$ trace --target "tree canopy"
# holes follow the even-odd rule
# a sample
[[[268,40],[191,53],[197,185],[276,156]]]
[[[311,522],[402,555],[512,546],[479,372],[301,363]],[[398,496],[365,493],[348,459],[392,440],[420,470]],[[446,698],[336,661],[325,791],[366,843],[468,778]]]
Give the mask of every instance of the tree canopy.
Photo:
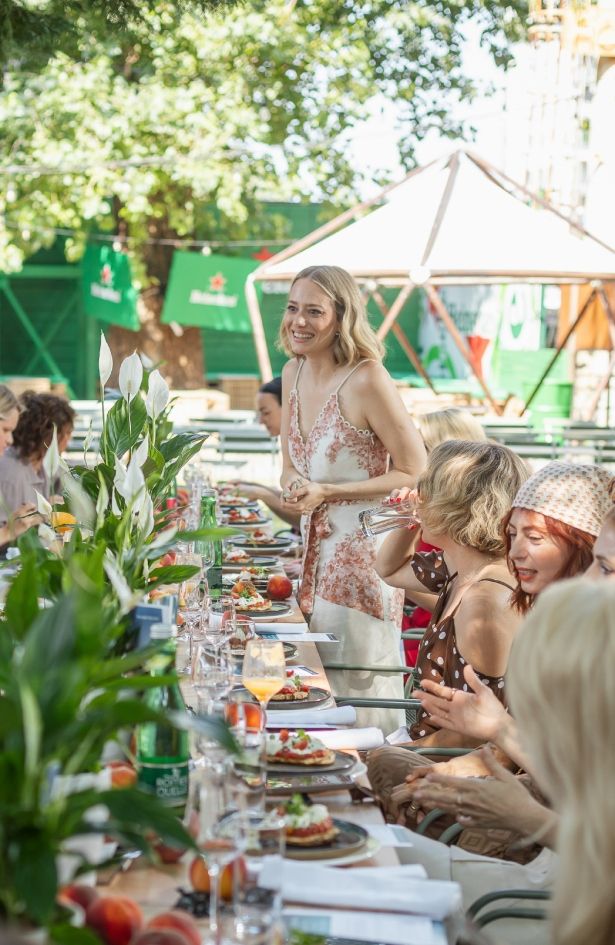
[[[415,144],[434,126],[451,135],[460,131],[450,116],[451,103],[475,92],[462,67],[463,28],[471,18],[481,26],[483,40],[498,61],[505,63],[510,42],[522,33],[525,4],[483,0],[423,0],[411,3],[379,0],[247,0],[238,4],[212,0],[48,0],[0,0],[0,11],[11,18],[12,50],[0,95],[0,172],[6,185],[0,188],[0,269],[13,270],[33,251],[52,242],[58,228],[68,230],[67,252],[76,259],[92,231],[119,233],[132,257],[143,288],[164,284],[171,253],[153,241],[163,238],[239,239],[260,231],[254,208],[261,199],[317,199],[339,207],[352,199],[358,178],[348,132],[367,115],[368,104],[378,95],[395,102],[401,114],[401,151],[409,165]],[[46,25],[28,39],[22,32],[17,10]],[[45,33],[56,13],[64,26]]]

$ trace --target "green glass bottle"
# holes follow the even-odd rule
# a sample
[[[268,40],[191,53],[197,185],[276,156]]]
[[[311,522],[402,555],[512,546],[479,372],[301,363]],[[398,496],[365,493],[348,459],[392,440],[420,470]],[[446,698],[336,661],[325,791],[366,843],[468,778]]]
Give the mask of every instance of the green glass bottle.
[[[189,761],[190,757],[188,732],[179,730],[163,723],[149,722],[138,726],[136,737],[136,749],[139,786],[154,795],[166,805],[176,810],[180,816],[183,812],[188,798],[189,780]],[[152,641],[165,641],[163,649],[150,660],[150,675],[166,675],[175,669],[175,642],[173,638],[173,626],[159,623],[151,626],[150,637]],[[144,701],[148,706],[162,713],[173,711],[186,712],[186,707],[178,682],[145,690]]]
[[[210,593],[213,599],[219,597],[222,591],[223,543],[221,539],[212,539],[211,543],[213,547],[214,555],[213,564],[207,569],[207,579]],[[217,514],[217,495],[215,489],[204,489],[201,498],[200,528],[214,528],[218,527]]]

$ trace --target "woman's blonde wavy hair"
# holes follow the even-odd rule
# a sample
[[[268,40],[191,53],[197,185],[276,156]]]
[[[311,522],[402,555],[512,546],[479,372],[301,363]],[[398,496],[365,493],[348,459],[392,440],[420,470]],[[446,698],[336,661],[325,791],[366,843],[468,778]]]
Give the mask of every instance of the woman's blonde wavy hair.
[[[477,418],[467,410],[456,407],[452,407],[419,415],[415,419],[416,425],[422,437],[427,453],[431,452],[437,445],[451,439],[481,442],[487,439],[484,429]]]
[[[382,361],[385,351],[384,347],[369,324],[364,300],[357,283],[347,271],[337,266],[313,266],[300,271],[292,282],[291,289],[300,279],[308,279],[320,288],[333,302],[338,322],[338,336],[334,339],[333,353],[336,364],[352,366],[364,359]],[[278,347],[290,358],[294,357],[287,330],[283,319],[278,338]]]
[[[507,695],[539,784],[559,815],[557,848],[559,863],[552,904],[553,941],[560,945],[611,945],[615,940],[615,744],[612,727],[615,716],[615,583],[579,577],[556,584],[543,591],[513,642],[506,679]]]
[[[472,547],[483,553],[504,556],[505,548],[501,523],[522,483],[528,478],[528,470],[522,460],[511,450],[499,444],[487,442],[481,443],[459,440],[450,440],[437,446],[429,455],[426,470],[418,480],[420,519],[434,536],[446,535],[459,544]]]
[[[0,418],[5,418],[10,411],[15,409],[20,410],[17,398],[10,389],[5,384],[0,384]]]

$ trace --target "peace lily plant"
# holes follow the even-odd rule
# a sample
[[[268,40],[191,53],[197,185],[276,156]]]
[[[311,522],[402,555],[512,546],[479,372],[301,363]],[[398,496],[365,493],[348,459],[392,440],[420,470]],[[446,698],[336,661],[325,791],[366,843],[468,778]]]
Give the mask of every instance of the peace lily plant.
[[[168,677],[150,676],[146,668],[154,649],[133,650],[129,612],[154,586],[181,581],[194,574],[195,567],[157,566],[156,561],[177,542],[177,530],[161,510],[180,470],[199,450],[205,437],[192,434],[173,435],[168,418],[169,390],[159,371],[146,367],[135,353],[124,361],[119,370],[121,397],[103,416],[100,451],[95,463],[69,468],[60,456],[55,434],[43,462],[50,482],[59,478],[66,502],[77,522],[67,543],[60,542],[50,523],[19,537],[21,570],[12,578],[0,620],[0,919],[23,926],[44,926],[53,940],[71,945],[93,945],[89,932],[70,928],[56,899],[59,880],[58,864],[67,840],[77,835],[101,832],[150,853],[152,834],[170,843],[188,846],[193,843],[175,816],[152,797],[135,788],[109,791],[92,782],[90,773],[98,771],[105,743],[151,718],[180,727],[197,727],[232,750],[235,746],[224,724],[215,720],[157,716],[139,697],[148,687],[168,683]],[[111,354],[102,337],[99,362],[102,389],[113,369]],[[225,529],[181,533],[184,540],[228,533]],[[52,506],[39,495],[39,512],[52,523]],[[77,870],[86,872],[92,866],[84,857]],[[104,813],[101,820],[92,818],[93,808]]]

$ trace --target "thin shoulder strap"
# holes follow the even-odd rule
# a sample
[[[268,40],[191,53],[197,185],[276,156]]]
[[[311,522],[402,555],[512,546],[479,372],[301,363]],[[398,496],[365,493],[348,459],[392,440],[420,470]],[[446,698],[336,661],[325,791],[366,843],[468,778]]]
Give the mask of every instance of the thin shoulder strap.
[[[515,587],[511,585],[506,582],[492,578],[486,577],[478,580],[476,583],[489,582],[501,585],[514,592]]]
[[[369,362],[370,359],[364,359],[352,368],[347,375],[343,378],[341,382],[336,389],[334,393],[337,395],[342,387],[355,371],[359,369],[363,365]]]
[[[300,361],[298,369],[296,373],[292,390],[296,391],[299,378],[302,369],[305,362],[305,360],[303,357]]]
[[[465,596],[465,593],[472,587],[479,583],[488,582],[498,584],[506,588],[512,592],[515,588],[503,581],[494,578],[484,577],[475,581],[465,589],[465,591],[461,598],[456,605],[450,616],[454,616],[461,605]]]

